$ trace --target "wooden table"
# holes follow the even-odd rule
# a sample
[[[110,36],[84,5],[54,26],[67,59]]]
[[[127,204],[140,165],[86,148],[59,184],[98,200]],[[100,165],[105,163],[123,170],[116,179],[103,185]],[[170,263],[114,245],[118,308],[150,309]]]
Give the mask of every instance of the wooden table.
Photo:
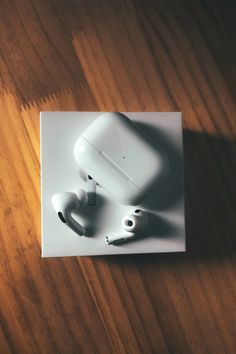
[[[0,353],[47,353],[129,353],[198,353],[236,353],[236,164],[235,136],[236,130],[235,104],[236,90],[236,1],[207,0],[125,1],[2,0],[0,6],[0,112],[1,118],[0,135],[1,181],[0,258]],[[179,254],[45,259],[41,259],[40,232],[40,170],[39,147],[39,114],[40,110],[163,111],[183,111],[184,124],[187,254]]]

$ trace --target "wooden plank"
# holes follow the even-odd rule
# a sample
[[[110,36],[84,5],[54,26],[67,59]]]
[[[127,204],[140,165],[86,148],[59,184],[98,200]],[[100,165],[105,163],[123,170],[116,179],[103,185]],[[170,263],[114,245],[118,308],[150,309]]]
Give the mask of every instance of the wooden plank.
[[[235,101],[236,83],[235,67],[236,57],[236,3],[232,1],[150,1],[108,1],[2,0],[0,7],[0,161],[0,353],[187,353],[236,353],[236,285],[235,281],[236,263],[236,225],[235,210],[236,151],[235,147],[236,119]],[[182,111],[184,120],[185,181],[186,193],[187,253],[172,255],[144,255],[112,257],[41,259],[40,240],[40,203],[39,114],[40,110],[53,110]]]

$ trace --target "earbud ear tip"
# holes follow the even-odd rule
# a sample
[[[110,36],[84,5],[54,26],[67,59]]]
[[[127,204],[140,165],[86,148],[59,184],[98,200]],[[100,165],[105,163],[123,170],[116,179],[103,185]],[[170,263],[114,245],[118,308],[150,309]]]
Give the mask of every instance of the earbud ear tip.
[[[140,209],[135,209],[134,211],[134,215],[135,215],[142,218],[143,222],[143,224],[146,224],[148,221],[148,213]]]
[[[123,229],[124,230],[128,232],[138,232],[144,228],[147,224],[148,222],[148,218],[147,213],[143,211],[140,209],[136,209],[131,213],[127,214],[122,220],[121,225]]]

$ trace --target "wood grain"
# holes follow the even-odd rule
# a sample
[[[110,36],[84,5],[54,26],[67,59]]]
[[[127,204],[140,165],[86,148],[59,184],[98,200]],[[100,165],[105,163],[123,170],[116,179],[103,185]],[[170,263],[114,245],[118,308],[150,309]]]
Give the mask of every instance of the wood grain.
[[[0,4],[0,116],[1,120],[0,139],[1,170],[0,175],[0,353],[69,353],[187,353],[236,353],[236,207],[236,153],[235,146],[236,124],[235,94],[236,90],[236,3],[232,0],[221,1],[205,0],[128,1],[2,0]],[[182,111],[184,120],[187,254],[145,255],[110,257],[41,259],[40,238],[40,201],[39,114],[40,110],[53,110]]]

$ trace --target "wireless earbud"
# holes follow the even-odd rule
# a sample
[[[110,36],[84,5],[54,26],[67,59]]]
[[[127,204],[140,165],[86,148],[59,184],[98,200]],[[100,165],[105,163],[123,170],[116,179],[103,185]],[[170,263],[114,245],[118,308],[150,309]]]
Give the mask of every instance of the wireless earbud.
[[[88,202],[88,198],[87,194],[84,190],[80,189],[77,193],[65,192],[60,192],[53,195],[51,199],[52,204],[60,219],[63,223],[64,223],[74,231],[81,236],[85,234],[85,228],[80,224],[72,217],[71,213],[87,203]]]
[[[122,229],[127,232],[125,233],[114,236],[106,236],[106,242],[108,245],[113,244],[118,244],[124,242],[133,238],[142,230],[145,228],[148,222],[148,218],[147,213],[146,213],[139,209],[137,209],[132,213],[130,213],[123,218],[121,223]]]

